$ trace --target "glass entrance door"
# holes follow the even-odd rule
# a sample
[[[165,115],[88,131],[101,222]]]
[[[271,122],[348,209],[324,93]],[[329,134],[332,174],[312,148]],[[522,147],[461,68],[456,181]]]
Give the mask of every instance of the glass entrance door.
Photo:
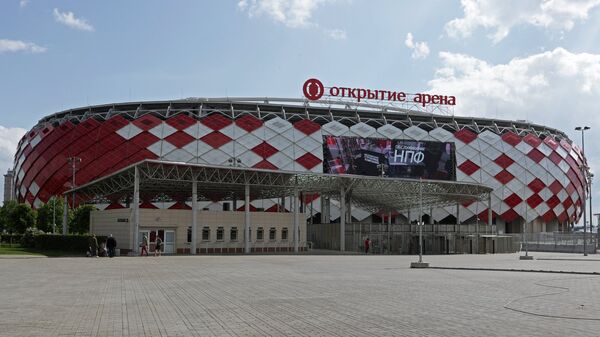
[[[175,235],[174,230],[165,230],[164,233],[164,253],[167,254],[171,254],[175,253]]]

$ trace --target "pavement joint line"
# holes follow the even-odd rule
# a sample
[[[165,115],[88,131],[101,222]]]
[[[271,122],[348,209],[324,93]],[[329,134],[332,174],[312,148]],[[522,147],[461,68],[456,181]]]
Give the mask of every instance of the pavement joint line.
[[[574,258],[565,259],[561,258],[537,258],[536,260],[556,261],[591,261],[595,262],[600,261],[600,259],[592,259]]]
[[[571,274],[578,275],[589,275],[600,276],[600,272],[591,272],[569,271],[545,270],[523,269],[499,268],[488,268],[466,267],[447,267],[432,266],[422,269],[434,269],[457,270],[461,270],[484,271],[492,271],[515,272],[543,273]]]

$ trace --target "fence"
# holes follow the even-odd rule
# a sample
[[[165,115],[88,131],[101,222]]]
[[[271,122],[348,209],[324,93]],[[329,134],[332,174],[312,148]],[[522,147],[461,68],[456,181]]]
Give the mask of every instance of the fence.
[[[533,251],[546,252],[582,253],[584,252],[584,237],[585,235],[586,249],[587,253],[596,254],[597,238],[596,233],[584,235],[584,233],[561,233],[557,232],[553,233],[548,233],[544,232],[542,233],[508,234],[514,238],[513,243],[517,245],[516,249]]]

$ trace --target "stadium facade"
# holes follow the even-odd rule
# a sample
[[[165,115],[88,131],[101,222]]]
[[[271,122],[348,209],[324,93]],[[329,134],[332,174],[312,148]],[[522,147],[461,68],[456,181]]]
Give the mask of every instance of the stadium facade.
[[[302,99],[247,98],[207,99],[194,99],[173,101],[115,103],[67,110],[43,118],[19,142],[14,165],[14,194],[18,200],[37,207],[71,188],[74,173],[76,187],[94,181],[145,160],[316,173],[374,175],[404,178],[420,178],[482,184],[493,188],[489,200],[473,201],[425,209],[430,224],[450,224],[482,222],[493,224],[496,233],[519,233],[525,221],[533,232],[568,231],[581,215],[587,186],[586,161],[581,149],[560,130],[528,122],[471,117],[461,117],[366,102],[356,103],[331,98],[314,101]],[[140,193],[140,209],[190,209],[189,195],[165,192],[161,193]],[[304,196],[304,218],[319,216],[322,223],[340,221],[340,204],[328,199],[326,212],[318,194]],[[276,212],[290,208],[292,203],[280,198],[251,200],[251,211]],[[104,196],[104,202],[96,200],[100,209],[115,210],[126,208],[131,200],[116,194]],[[206,211],[242,210],[244,206],[225,200],[209,200],[199,206]],[[353,206],[349,220],[356,222],[371,222],[387,216]],[[394,223],[416,221],[419,214],[408,208],[395,210],[391,215]],[[77,203],[89,201],[77,196]],[[78,158],[75,164],[68,158]]]

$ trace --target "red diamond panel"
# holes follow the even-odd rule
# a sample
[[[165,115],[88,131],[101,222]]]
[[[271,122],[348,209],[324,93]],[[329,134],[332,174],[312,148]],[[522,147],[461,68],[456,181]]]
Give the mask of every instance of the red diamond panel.
[[[548,206],[552,209],[557,206],[560,202],[560,201],[556,195],[555,195],[546,201],[546,202]]]
[[[460,139],[463,143],[467,144],[471,142],[477,138],[477,134],[465,128],[459,131],[454,133],[455,138]]]
[[[555,150],[557,149],[559,145],[557,141],[552,137],[551,136],[548,136],[544,139],[544,143],[550,147],[551,149]]]
[[[223,116],[219,114],[214,114],[209,116],[202,119],[201,123],[214,130],[217,131],[231,124],[232,120]]]
[[[476,164],[469,160],[468,160],[459,165],[458,168],[466,174],[470,176],[471,175],[475,172],[481,168]]]
[[[310,153],[307,153],[302,156],[296,159],[296,163],[297,162],[307,169],[311,169],[316,166],[322,162],[319,158]]]
[[[242,117],[235,120],[235,124],[239,127],[243,129],[248,132],[251,132],[257,129],[263,125],[263,122],[257,118],[251,115],[246,115]]]
[[[522,202],[522,198],[520,198],[515,192],[505,199],[504,200],[505,203],[512,208],[513,208]]]
[[[139,208],[148,209],[156,209],[159,208],[155,206],[155,205],[148,201],[142,201],[144,202],[140,203]]]
[[[150,115],[145,115],[141,117],[132,121],[133,124],[141,129],[145,131],[147,131],[155,127],[161,123],[160,119],[154,116]]]
[[[513,147],[517,145],[521,142],[521,137],[516,134],[512,132],[509,132],[505,133],[501,136],[502,140],[509,144],[513,146]]]
[[[570,195],[572,195],[576,190],[576,189],[573,183],[569,183],[566,188],[567,193]]]
[[[542,204],[543,200],[538,194],[534,194],[528,198],[527,201],[527,202],[531,208],[534,208],[537,207],[541,202]]]
[[[542,152],[534,148],[526,155],[538,164],[545,156]]]
[[[546,185],[540,179],[536,178],[528,184],[528,187],[535,193],[539,193]]]
[[[312,134],[320,129],[320,125],[312,121],[305,119],[302,120],[297,122],[292,125],[298,130],[302,132],[307,135],[311,135]]]
[[[518,213],[512,209],[509,209],[500,216],[506,221],[509,222],[511,222],[515,220],[519,217]]]
[[[129,141],[141,148],[146,148],[152,144],[153,144],[161,139],[148,132],[142,132],[133,138]]]
[[[181,148],[195,140],[195,138],[186,133],[182,131],[178,131],[165,138],[165,140],[174,145],[178,148]]]
[[[559,193],[563,188],[561,184],[556,180],[549,186],[548,186],[551,192],[555,195]]]
[[[555,213],[551,210],[549,210],[541,217],[547,222],[549,222],[555,219],[556,217]]]
[[[211,133],[200,138],[202,141],[208,144],[214,148],[218,148],[231,141],[231,138],[219,132],[215,131]]]
[[[475,202],[474,200],[470,200],[472,201],[467,201],[461,204],[462,206],[466,208]]]
[[[264,159],[269,157],[278,152],[278,150],[269,144],[263,141],[262,143],[251,149],[253,152],[260,156]]]
[[[480,212],[478,216],[480,220],[486,223],[488,222],[488,209],[483,210],[485,211]],[[497,215],[497,213],[493,211],[492,212],[492,219],[496,219]]]
[[[504,169],[505,169],[514,163],[514,160],[509,157],[505,154],[502,154],[494,160],[495,163]]]
[[[185,129],[196,123],[195,119],[187,115],[181,114],[178,115],[170,118],[166,119],[166,123],[180,131]]]
[[[503,184],[507,184],[509,182],[513,179],[514,179],[514,175],[513,175],[509,172],[505,170],[503,170],[495,176],[496,180]]]
[[[175,204],[168,208],[170,209],[187,210],[191,209],[191,207],[184,202],[180,201],[177,201]]]
[[[271,163],[266,160],[262,160],[262,161],[254,165],[253,168],[268,169],[272,170],[276,170],[278,169],[275,165]]]
[[[523,136],[523,141],[535,148],[539,146],[542,142],[542,140],[533,134],[527,134],[524,138]]]
[[[553,151],[550,155],[549,158],[552,162],[558,166],[562,160],[562,157],[557,153]]]
[[[572,147],[571,146],[565,139],[563,139],[560,141],[560,145],[568,152],[570,152]]]

